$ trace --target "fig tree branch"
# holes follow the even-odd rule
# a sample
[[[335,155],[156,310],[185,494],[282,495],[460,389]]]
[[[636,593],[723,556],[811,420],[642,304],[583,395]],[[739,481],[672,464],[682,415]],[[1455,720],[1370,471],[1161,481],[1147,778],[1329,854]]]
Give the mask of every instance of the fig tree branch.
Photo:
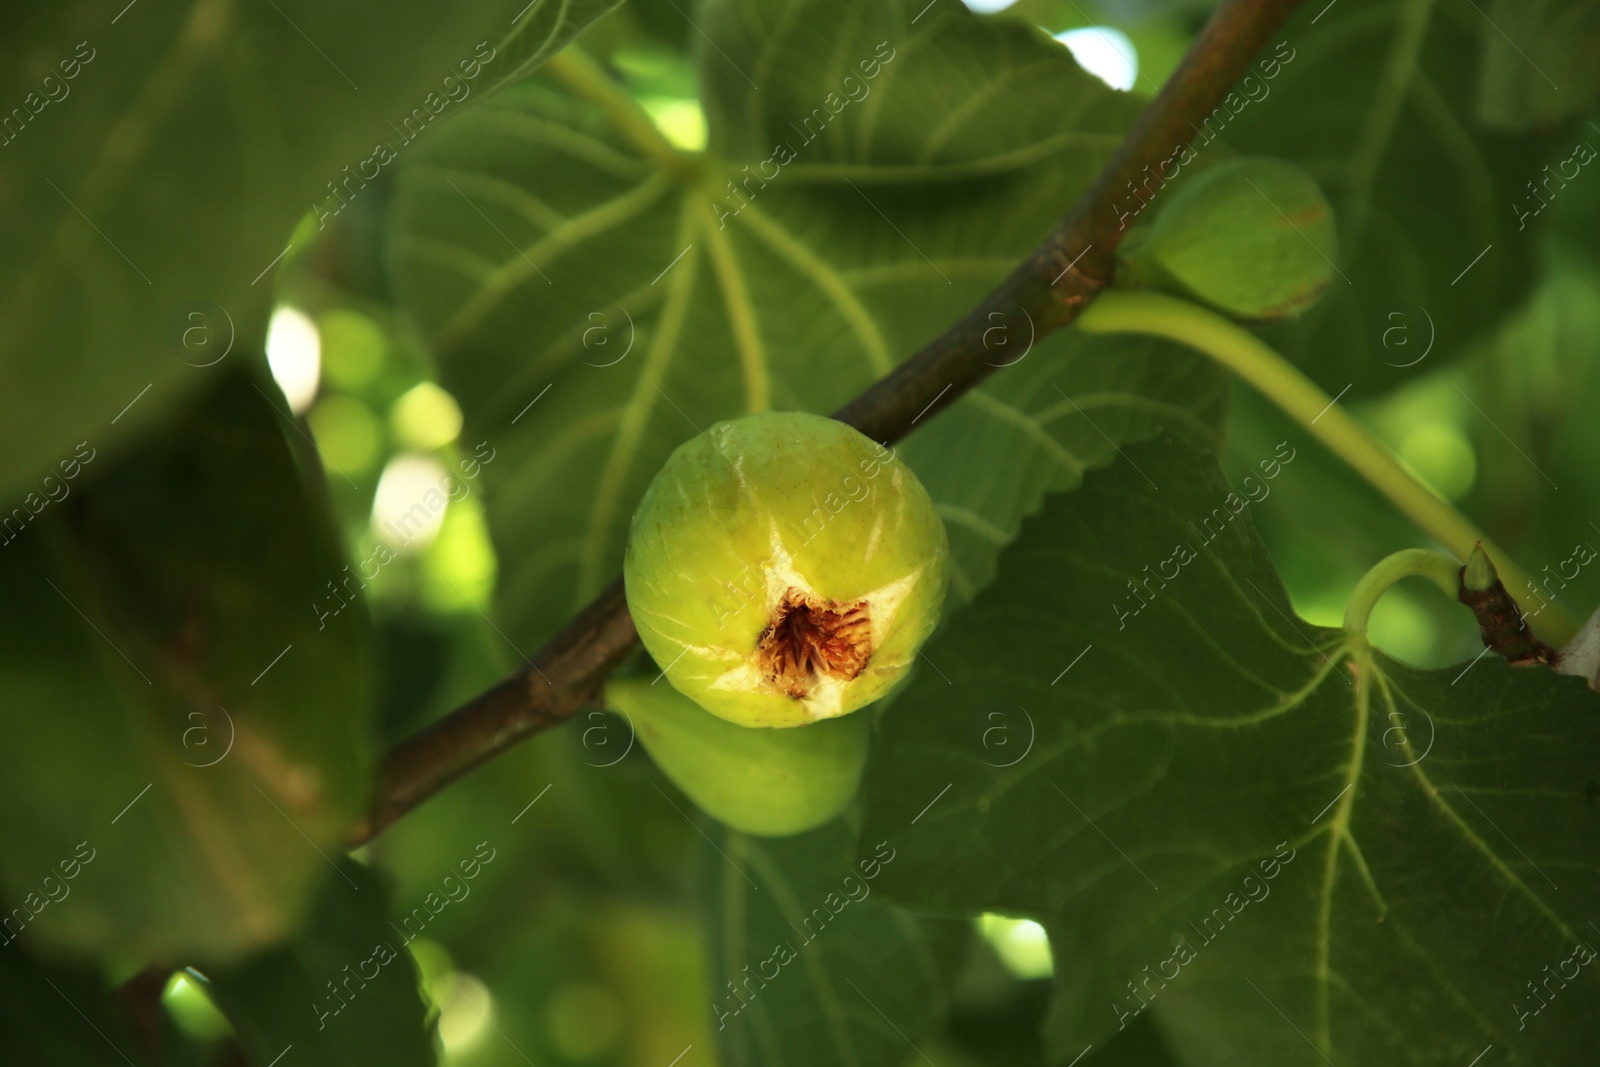
[[[888,443],[904,437],[918,421],[946,407],[998,368],[984,344],[985,333],[1000,321],[1021,331],[1027,319],[1039,336],[1069,324],[1112,280],[1115,252],[1127,225],[1115,202],[1128,188],[1139,188],[1181,149],[1298,6],[1298,0],[1222,0],[1172,76],[1140,117],[1108,163],[1052,233],[978,305],[897,368],[833,414],[876,441]],[[397,744],[385,757],[370,814],[351,834],[351,845],[363,843],[444,787],[518,741],[562,721],[599,698],[606,676],[632,652],[638,642],[618,579],[524,666],[483,694]]]

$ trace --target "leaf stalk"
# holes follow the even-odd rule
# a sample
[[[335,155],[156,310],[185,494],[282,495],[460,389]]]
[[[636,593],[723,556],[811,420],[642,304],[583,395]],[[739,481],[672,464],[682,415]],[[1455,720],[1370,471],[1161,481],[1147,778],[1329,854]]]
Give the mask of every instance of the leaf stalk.
[[[1415,576],[1426,577],[1453,601],[1459,601],[1461,564],[1445,554],[1429,549],[1410,548],[1393,553],[1368,570],[1358,582],[1347,602],[1343,629],[1353,636],[1365,638],[1371,613],[1377,602],[1388,589],[1404,578]]]
[[[1368,482],[1423,531],[1464,560],[1480,542],[1511,589],[1535,589],[1530,576],[1457,509],[1434,493],[1400,464],[1391,451],[1346,410],[1267,344],[1243,327],[1197,304],[1170,295],[1140,291],[1112,291],[1104,294],[1077,319],[1077,328],[1096,333],[1139,333],[1174,340],[1201,351],[1244,380],[1298,422]],[[1528,618],[1538,634],[1555,645],[1562,645],[1577,631],[1578,621],[1559,604],[1552,602]],[[1448,593],[1455,600],[1455,586]]]

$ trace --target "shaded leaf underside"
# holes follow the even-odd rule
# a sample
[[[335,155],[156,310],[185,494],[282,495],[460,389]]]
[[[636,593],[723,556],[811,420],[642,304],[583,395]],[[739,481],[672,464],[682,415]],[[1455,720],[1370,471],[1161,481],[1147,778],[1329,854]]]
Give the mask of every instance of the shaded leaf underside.
[[[385,4],[201,0],[179,5],[136,4],[121,12],[77,0],[0,16],[0,85],[6,100],[39,108],[18,130],[15,115],[5,137],[6,173],[0,188],[0,337],[0,388],[14,417],[0,421],[0,496],[23,491],[86,435],[106,445],[156,425],[169,405],[203,387],[202,367],[256,353],[265,330],[273,277],[297,221],[321,205],[377,196],[365,186],[379,172],[374,149],[380,140],[402,155],[413,152],[406,130],[431,137],[435,119],[466,109],[515,71],[525,73],[617,0],[546,0],[530,11],[522,0],[427,7],[395,20]],[[39,96],[46,74],[64,95],[54,103]],[[493,57],[470,78],[462,73],[474,55]],[[60,64],[70,60],[76,75],[62,81]]]

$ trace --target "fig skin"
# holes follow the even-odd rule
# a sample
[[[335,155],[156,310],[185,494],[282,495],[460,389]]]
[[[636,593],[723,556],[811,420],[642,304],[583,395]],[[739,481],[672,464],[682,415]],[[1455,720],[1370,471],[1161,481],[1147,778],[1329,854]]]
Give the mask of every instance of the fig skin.
[[[869,752],[871,716],[849,716],[793,730],[750,730],[710,714],[667,685],[635,678],[611,681],[606,688],[606,703],[628,714],[638,738],[659,768],[702,810],[737,831],[763,836],[789,836],[819,827],[841,814],[855,797]]]
[[[890,451],[836,420],[800,412],[768,412],[719,423],[681,445],[654,478],[633,517],[623,569],[628,605],[642,642],[675,688],[715,715],[749,727],[793,727],[852,712],[884,695],[907,672],[938,619],[948,580],[948,541],[934,505],[916,476]],[[773,678],[773,649],[810,656],[825,668]],[[799,600],[810,606],[791,618],[784,610]],[[809,618],[827,624],[823,630],[795,625]]]
[[[1217,164],[1177,186],[1164,204],[1157,193],[1155,222],[1132,233],[1119,253],[1118,282],[1127,286],[1155,288],[1197,300],[1239,321],[1265,323],[1296,317],[1314,305],[1333,280],[1338,253],[1338,234],[1333,209],[1313,178],[1287,161],[1265,158],[1240,158]]]

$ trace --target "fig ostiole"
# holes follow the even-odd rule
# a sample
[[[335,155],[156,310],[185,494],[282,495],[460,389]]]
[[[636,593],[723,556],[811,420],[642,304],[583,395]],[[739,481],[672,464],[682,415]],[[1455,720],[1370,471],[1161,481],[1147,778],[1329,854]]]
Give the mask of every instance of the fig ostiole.
[[[668,685],[641,677],[609,681],[605,693],[607,703],[629,716],[640,742],[665,775],[704,811],[735,830],[762,836],[787,836],[816,828],[839,816],[854,799],[866,761],[871,731],[870,715],[848,716],[792,730],[751,730],[710,714]]]
[[[1216,164],[1178,185],[1165,203],[1157,202],[1157,213],[1152,224],[1135,230],[1118,252],[1118,284],[1168,291],[1204,303],[1233,318],[1248,322],[1269,322],[1298,316],[1315,303],[1332,281],[1338,256],[1338,234],[1332,207],[1313,178],[1289,162],[1265,158],[1242,158]]]
[[[656,475],[633,516],[624,564],[627,601],[642,642],[675,688],[713,714],[746,727],[795,727],[850,713],[886,694],[911,668],[919,648],[938,622],[948,580],[948,542],[942,521],[924,487],[894,453],[838,421],[808,413],[774,411],[718,423],[679,447]]]

